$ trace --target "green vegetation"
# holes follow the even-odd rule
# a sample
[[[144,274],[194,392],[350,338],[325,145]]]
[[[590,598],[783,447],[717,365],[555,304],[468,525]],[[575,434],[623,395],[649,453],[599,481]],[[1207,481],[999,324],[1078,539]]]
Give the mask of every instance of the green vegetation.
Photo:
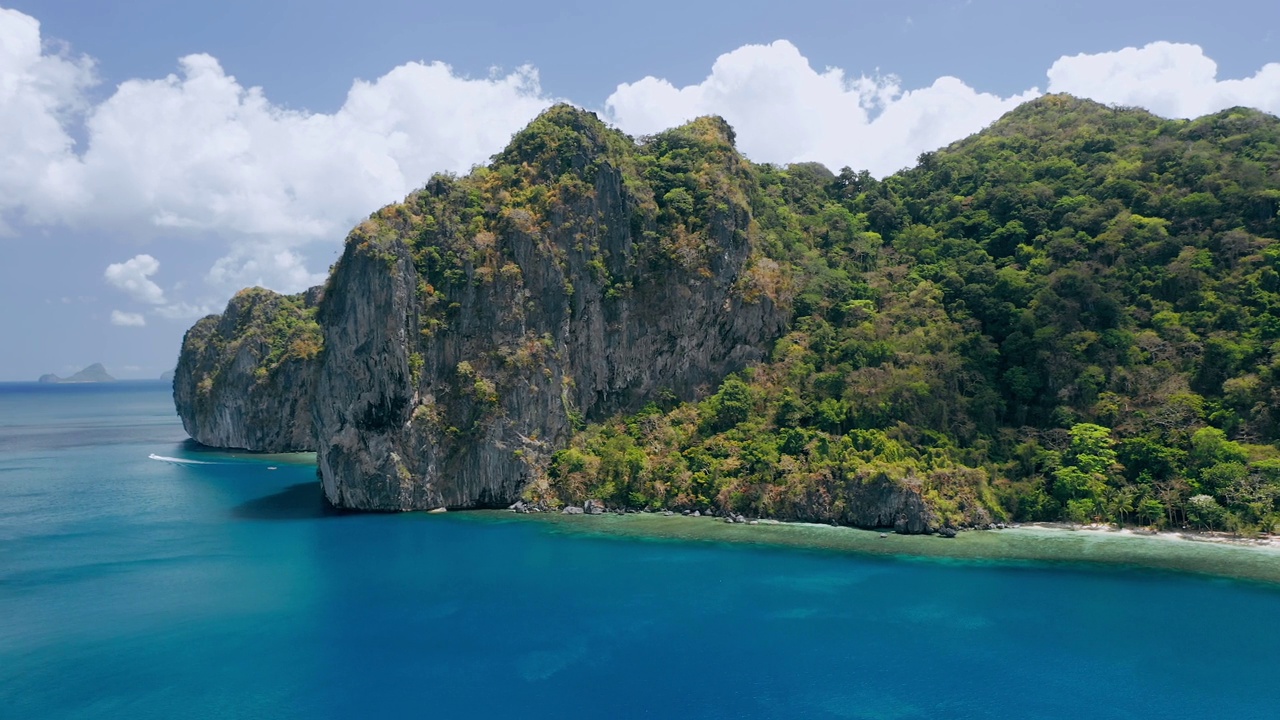
[[[733,166],[745,176],[755,245],[776,294],[793,297],[794,321],[768,362],[728,379],[702,403],[654,403],[637,414],[587,426],[551,464],[552,487],[568,501],[595,495],[626,506],[717,507],[761,515],[796,515],[805,504],[846,502],[852,485],[887,476],[916,487],[948,523],[980,523],[995,519],[1095,521],[1225,529],[1248,533],[1280,529],[1280,217],[1280,121],[1257,111],[1233,109],[1193,121],[1169,121],[1141,112],[1053,95],[1023,106],[984,132],[920,159],[918,166],[881,181],[846,169],[836,177],[819,166]],[[713,179],[689,183],[674,168],[671,139],[696,134],[697,124],[645,142],[637,165],[654,183],[666,243],[678,258],[679,232],[709,211],[697,189],[729,174],[702,149],[700,164],[721,169]]]
[[[721,119],[707,117],[640,142],[604,125],[596,116],[562,104],[549,109],[516,135],[505,150],[464,178],[440,173],[402,203],[384,207],[355,229],[349,241],[390,265],[398,261],[392,248],[397,240],[405,239],[418,274],[422,335],[428,339],[451,324],[460,306],[449,299],[471,287],[497,283],[517,287],[523,282],[522,270],[499,237],[539,238],[568,229],[577,242],[569,248],[534,241],[536,253],[550,253],[565,275],[564,294],[574,295],[573,283],[586,278],[605,289],[605,298],[616,301],[634,289],[624,275],[638,271],[635,266],[621,267],[602,245],[611,228],[601,226],[593,207],[602,171],[616,176],[627,192],[629,232],[637,241],[646,273],[690,272],[710,278],[716,261],[708,233],[721,218],[749,216],[748,193],[757,183],[758,170],[735,151],[733,130]],[[765,262],[744,281],[742,292],[777,294],[782,288],[777,265]],[[745,242],[754,225],[738,231],[737,241]]]
[[[502,238],[522,237],[565,269],[564,294],[595,282],[610,300],[626,296],[638,271],[685,281],[718,273],[713,247],[743,243],[752,258],[734,289],[745,300],[764,296],[793,312],[768,361],[728,378],[698,403],[681,403],[668,393],[630,417],[584,418],[568,407],[578,433],[548,467],[549,484],[535,489],[567,503],[598,496],[620,506],[722,509],[785,517],[837,517],[865,485],[886,480],[919,491],[942,521],[955,526],[1005,520],[1061,520],[1227,529],[1247,533],[1278,530],[1280,507],[1280,120],[1253,110],[1232,109],[1192,121],[1175,121],[1060,95],[1025,104],[980,134],[919,158],[918,166],[882,180],[846,168],[837,175],[817,164],[754,165],[736,153],[732,128],[709,117],[637,142],[570,107],[556,106],[518,134],[493,163],[463,178],[439,175],[402,204],[382,209],[352,235],[389,263],[411,261],[417,267],[422,342],[457,319],[453,297],[490,282],[518,286],[523,275]],[[603,177],[624,184],[638,261],[624,268],[601,247],[597,213],[585,211]],[[467,375],[468,391],[494,409],[505,388],[494,359],[477,358]],[[550,351],[530,336],[525,348],[504,348],[502,362],[526,366]],[[575,248],[537,242],[551,228],[577,233]],[[408,258],[396,255],[394,238],[408,238]],[[733,235],[708,242],[716,227]],[[517,318],[521,305],[500,310]]]
[[[210,316],[198,322],[184,339],[184,356],[199,359],[201,380],[196,384],[200,393],[207,396],[212,391],[225,364],[235,363],[242,350],[247,348],[254,357],[253,376],[257,383],[266,382],[277,369],[291,361],[311,361],[323,350],[323,335],[316,317],[317,309],[315,300],[306,293],[286,296],[258,287],[241,290],[231,300],[223,316]]]

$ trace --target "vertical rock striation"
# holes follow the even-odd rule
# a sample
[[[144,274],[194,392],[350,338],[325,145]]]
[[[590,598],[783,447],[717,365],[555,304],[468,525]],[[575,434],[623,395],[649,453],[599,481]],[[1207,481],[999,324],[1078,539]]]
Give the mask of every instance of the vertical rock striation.
[[[381,209],[353,230],[324,288],[293,297],[253,288],[236,295],[223,315],[204,318],[187,333],[174,380],[174,398],[189,435],[207,445],[266,451],[316,449],[324,495],[337,507],[376,511],[506,506],[531,489],[543,498],[561,491],[547,485],[552,454],[584,423],[639,409],[647,403],[703,398],[733,372],[765,359],[770,344],[788,327],[796,284],[793,266],[775,261],[753,208],[771,207],[777,225],[777,200],[762,204],[758,169],[737,154],[732,129],[719,118],[703,118],[638,143],[578,109],[558,105],[540,116],[486,167],[463,177],[437,176],[403,202]],[[932,520],[916,489],[887,481],[849,491],[863,500],[832,506],[828,493],[800,499],[787,516],[923,532]]]
[[[764,348],[786,326],[786,298],[760,278],[745,188],[749,168],[732,147],[732,130],[710,117],[685,128],[683,154],[700,194],[664,187],[639,169],[653,158],[590,114],[562,105],[545,113],[487,168],[461,180],[439,176],[400,205],[385,208],[353,231],[328,287],[320,318],[328,348],[319,362],[314,411],[320,471],[326,496],[336,506],[370,510],[498,506],[510,503],[543,474],[551,452],[562,447],[575,423],[634,408],[664,393],[683,399],[719,382],[727,373],[764,358]]]
[[[230,300],[223,314],[204,317],[186,332],[173,380],[174,404],[189,436],[208,446],[270,452],[314,450],[316,446],[311,415],[315,359],[323,344],[314,316],[321,295],[318,287],[299,295],[285,296],[260,288],[245,289]]]

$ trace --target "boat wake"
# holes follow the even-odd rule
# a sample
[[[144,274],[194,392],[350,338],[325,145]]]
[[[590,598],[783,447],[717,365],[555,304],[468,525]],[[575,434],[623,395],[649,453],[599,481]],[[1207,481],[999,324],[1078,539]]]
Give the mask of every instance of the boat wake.
[[[222,463],[194,460],[163,456],[151,452],[149,459],[180,465],[213,465]]]

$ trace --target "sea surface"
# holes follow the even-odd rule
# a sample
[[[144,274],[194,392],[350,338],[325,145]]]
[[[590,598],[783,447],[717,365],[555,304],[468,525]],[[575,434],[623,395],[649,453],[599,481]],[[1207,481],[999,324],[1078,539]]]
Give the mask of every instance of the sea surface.
[[[1111,550],[1091,560],[1096,540],[1076,539],[1056,560],[1037,536],[971,540],[969,545],[888,545],[907,539],[825,528],[741,527],[685,518],[533,519],[498,513],[339,515],[325,510],[309,456],[250,456],[204,450],[186,440],[163,382],[123,382],[107,385],[0,384],[0,718],[629,718],[1280,718],[1280,583],[1265,581],[1280,555],[1249,549],[1209,550],[1148,539],[1133,563]],[[1143,569],[1141,552],[1200,559]],[[931,546],[957,557],[920,557]]]

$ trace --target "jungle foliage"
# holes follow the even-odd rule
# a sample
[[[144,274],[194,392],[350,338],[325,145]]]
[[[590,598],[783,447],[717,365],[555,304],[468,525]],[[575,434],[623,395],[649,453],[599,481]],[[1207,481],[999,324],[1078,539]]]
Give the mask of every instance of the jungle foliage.
[[[979,134],[919,158],[917,166],[882,180],[846,168],[836,175],[817,164],[777,166],[706,161],[696,124],[644,139],[627,167],[651,183],[664,237],[696,225],[723,185],[742,189],[753,218],[751,240],[778,296],[793,304],[794,320],[767,362],[731,377],[699,403],[657,400],[637,414],[587,425],[552,462],[552,482],[568,500],[597,495],[623,507],[717,507],[761,515],[794,514],[797,503],[840,502],[840,488],[885,475],[916,487],[947,522],[958,525],[996,520],[1063,520],[1273,531],[1280,516],[1280,120],[1238,107],[1192,121],[1166,120],[1140,110],[1105,106],[1064,96],[1049,96],[1024,105]],[[696,259],[697,246],[677,250]]]
[[[763,516],[834,516],[860,484],[887,479],[913,487],[952,526],[1004,520],[1071,520],[1272,532],[1280,516],[1280,120],[1240,107],[1187,122],[1057,95],[1026,103],[980,133],[918,159],[916,166],[881,180],[846,167],[837,174],[818,164],[754,165],[735,151],[733,130],[719,118],[704,118],[651,137],[633,139],[566,105],[550,109],[515,137],[508,148],[466,177],[437,176],[405,202],[376,212],[355,234],[371,245],[406,235],[419,276],[424,337],[452,321],[450,296],[476,284],[518,281],[521,270],[501,249],[500,236],[574,226],[581,246],[545,250],[589,257],[592,276],[616,300],[631,290],[617,275],[618,261],[592,242],[602,234],[588,209],[604,167],[629,190],[631,232],[642,249],[625,272],[712,274],[715,256],[709,232],[731,214],[753,257],[737,288],[744,299],[763,295],[791,309],[792,319],[767,362],[743,370],[688,404],[667,393],[630,417],[575,419],[579,432],[549,467],[550,487],[563,502],[600,496],[618,507],[716,507]]]

